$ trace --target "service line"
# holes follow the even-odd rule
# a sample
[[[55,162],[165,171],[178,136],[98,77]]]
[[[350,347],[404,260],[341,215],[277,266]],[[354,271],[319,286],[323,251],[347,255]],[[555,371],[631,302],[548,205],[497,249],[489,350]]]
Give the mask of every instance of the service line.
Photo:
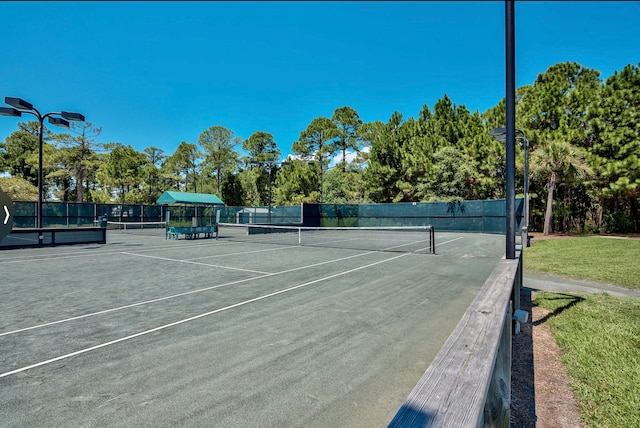
[[[275,296],[293,291],[304,287],[345,275],[406,256],[412,253],[404,253],[397,256],[372,263],[342,272],[290,287],[231,305],[201,314],[157,327],[97,345],[70,353],[37,363],[0,374],[0,378],[23,372],[27,370],[43,366],[62,360],[126,341],[152,333],[189,322],[225,311],[269,298]]]
[[[54,255],[48,254],[25,255],[20,258],[10,258],[0,259],[0,264],[5,264],[22,263],[34,261],[45,261],[63,259],[69,258],[94,257],[98,256],[119,254],[123,253],[123,249],[106,249],[100,248],[94,252],[86,253],[87,247],[78,251],[73,251],[65,253],[58,253]],[[205,247],[203,246],[213,245],[209,242],[202,242],[200,243],[195,243],[179,245],[165,245],[138,249],[137,252],[143,252],[169,250],[176,249]],[[238,243],[228,242],[218,242],[214,245],[233,245]],[[105,244],[108,246],[116,245],[118,244]],[[244,252],[239,252],[237,254],[241,254]]]
[[[331,263],[342,262],[349,259],[364,256],[375,252],[363,253],[331,260],[289,269],[273,273],[266,273],[260,276],[252,277],[217,285],[194,290],[134,303],[113,308],[59,320],[14,330],[6,332],[0,333],[0,337],[59,324],[95,316],[132,308],[171,299],[221,288],[274,276],[311,268]]]
[[[148,255],[132,253],[130,252],[123,252],[121,253],[133,256],[153,259],[157,260],[168,261],[178,263],[184,263],[202,266],[212,267],[220,269],[235,270],[239,271],[259,274],[266,275],[270,274],[270,272],[259,271],[241,268],[237,268],[219,265],[208,264],[190,260],[175,259],[164,257]]]
[[[22,328],[0,333],[0,337],[6,336],[59,324],[114,312],[154,303],[212,290],[229,286],[261,279],[273,276],[280,275],[332,263],[341,262],[353,258],[361,257],[378,252],[376,251],[371,251],[363,253],[331,260],[289,269],[273,273],[266,273],[256,277],[247,278],[217,285],[175,294],[156,298],[95,312],[85,314],[28,327]],[[442,245],[462,239],[462,236],[439,244]],[[202,264],[204,266],[210,266],[212,265]]]

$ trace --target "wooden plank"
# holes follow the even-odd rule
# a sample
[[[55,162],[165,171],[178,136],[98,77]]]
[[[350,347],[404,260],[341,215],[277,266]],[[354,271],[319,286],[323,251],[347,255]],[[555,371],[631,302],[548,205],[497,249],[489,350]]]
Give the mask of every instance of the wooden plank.
[[[509,428],[510,424],[511,368],[512,316],[513,312],[510,304],[502,326],[502,332],[490,384],[485,403],[484,412],[484,426]]]
[[[493,390],[488,415],[491,420],[495,416],[499,421],[487,420],[487,426],[500,426],[504,424],[506,400],[506,423],[508,427],[509,401],[509,389],[502,386],[510,383],[510,357],[507,364],[504,348],[498,360],[500,347],[511,341],[511,311],[510,300],[519,263],[519,259],[509,260],[503,258],[497,265],[460,321],[391,422],[389,427],[477,427],[485,425],[485,405],[489,395],[495,364],[499,361],[497,378],[494,382],[500,394]]]

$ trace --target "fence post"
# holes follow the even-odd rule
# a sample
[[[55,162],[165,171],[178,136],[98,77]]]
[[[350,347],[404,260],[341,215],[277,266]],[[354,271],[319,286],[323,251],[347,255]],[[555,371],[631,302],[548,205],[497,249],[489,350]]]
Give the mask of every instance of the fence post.
[[[513,302],[513,314],[515,311],[520,309],[520,297],[522,285],[523,284],[522,247],[520,246],[516,248],[516,258],[518,262],[513,288],[512,296]]]

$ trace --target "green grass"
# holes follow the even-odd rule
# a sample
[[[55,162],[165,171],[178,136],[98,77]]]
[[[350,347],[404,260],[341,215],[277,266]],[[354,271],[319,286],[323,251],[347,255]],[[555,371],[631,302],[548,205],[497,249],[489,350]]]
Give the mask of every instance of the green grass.
[[[562,362],[566,365],[572,388],[576,393],[583,421],[590,427],[606,427],[617,428],[640,427],[640,299],[596,295],[576,296],[537,291],[535,301],[537,305],[556,312],[557,315],[548,319],[548,323],[558,344],[562,350]]]
[[[590,427],[640,427],[640,328],[640,299],[631,297],[626,298],[603,295],[572,295],[543,292],[537,292],[535,300],[536,304],[557,313],[547,321],[558,344],[562,350],[562,362],[566,365],[572,388],[576,393],[583,421]],[[542,272],[582,279],[590,279],[640,290],[640,240],[606,238],[602,237],[577,237],[573,238],[540,240],[524,250],[524,270],[531,272]]]
[[[590,279],[631,288],[640,289],[640,239],[620,239],[600,237],[576,237],[563,239],[553,239],[534,241],[531,247],[525,248],[524,257],[524,267],[527,272],[544,272],[581,279]]]

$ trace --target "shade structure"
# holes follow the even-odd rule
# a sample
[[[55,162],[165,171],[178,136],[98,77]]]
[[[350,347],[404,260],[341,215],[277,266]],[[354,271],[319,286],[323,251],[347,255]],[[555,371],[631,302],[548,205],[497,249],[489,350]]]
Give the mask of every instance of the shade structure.
[[[156,201],[157,204],[165,204],[169,205],[176,204],[190,205],[211,206],[224,206],[224,202],[217,196],[212,194],[207,194],[187,192],[165,191]]]

